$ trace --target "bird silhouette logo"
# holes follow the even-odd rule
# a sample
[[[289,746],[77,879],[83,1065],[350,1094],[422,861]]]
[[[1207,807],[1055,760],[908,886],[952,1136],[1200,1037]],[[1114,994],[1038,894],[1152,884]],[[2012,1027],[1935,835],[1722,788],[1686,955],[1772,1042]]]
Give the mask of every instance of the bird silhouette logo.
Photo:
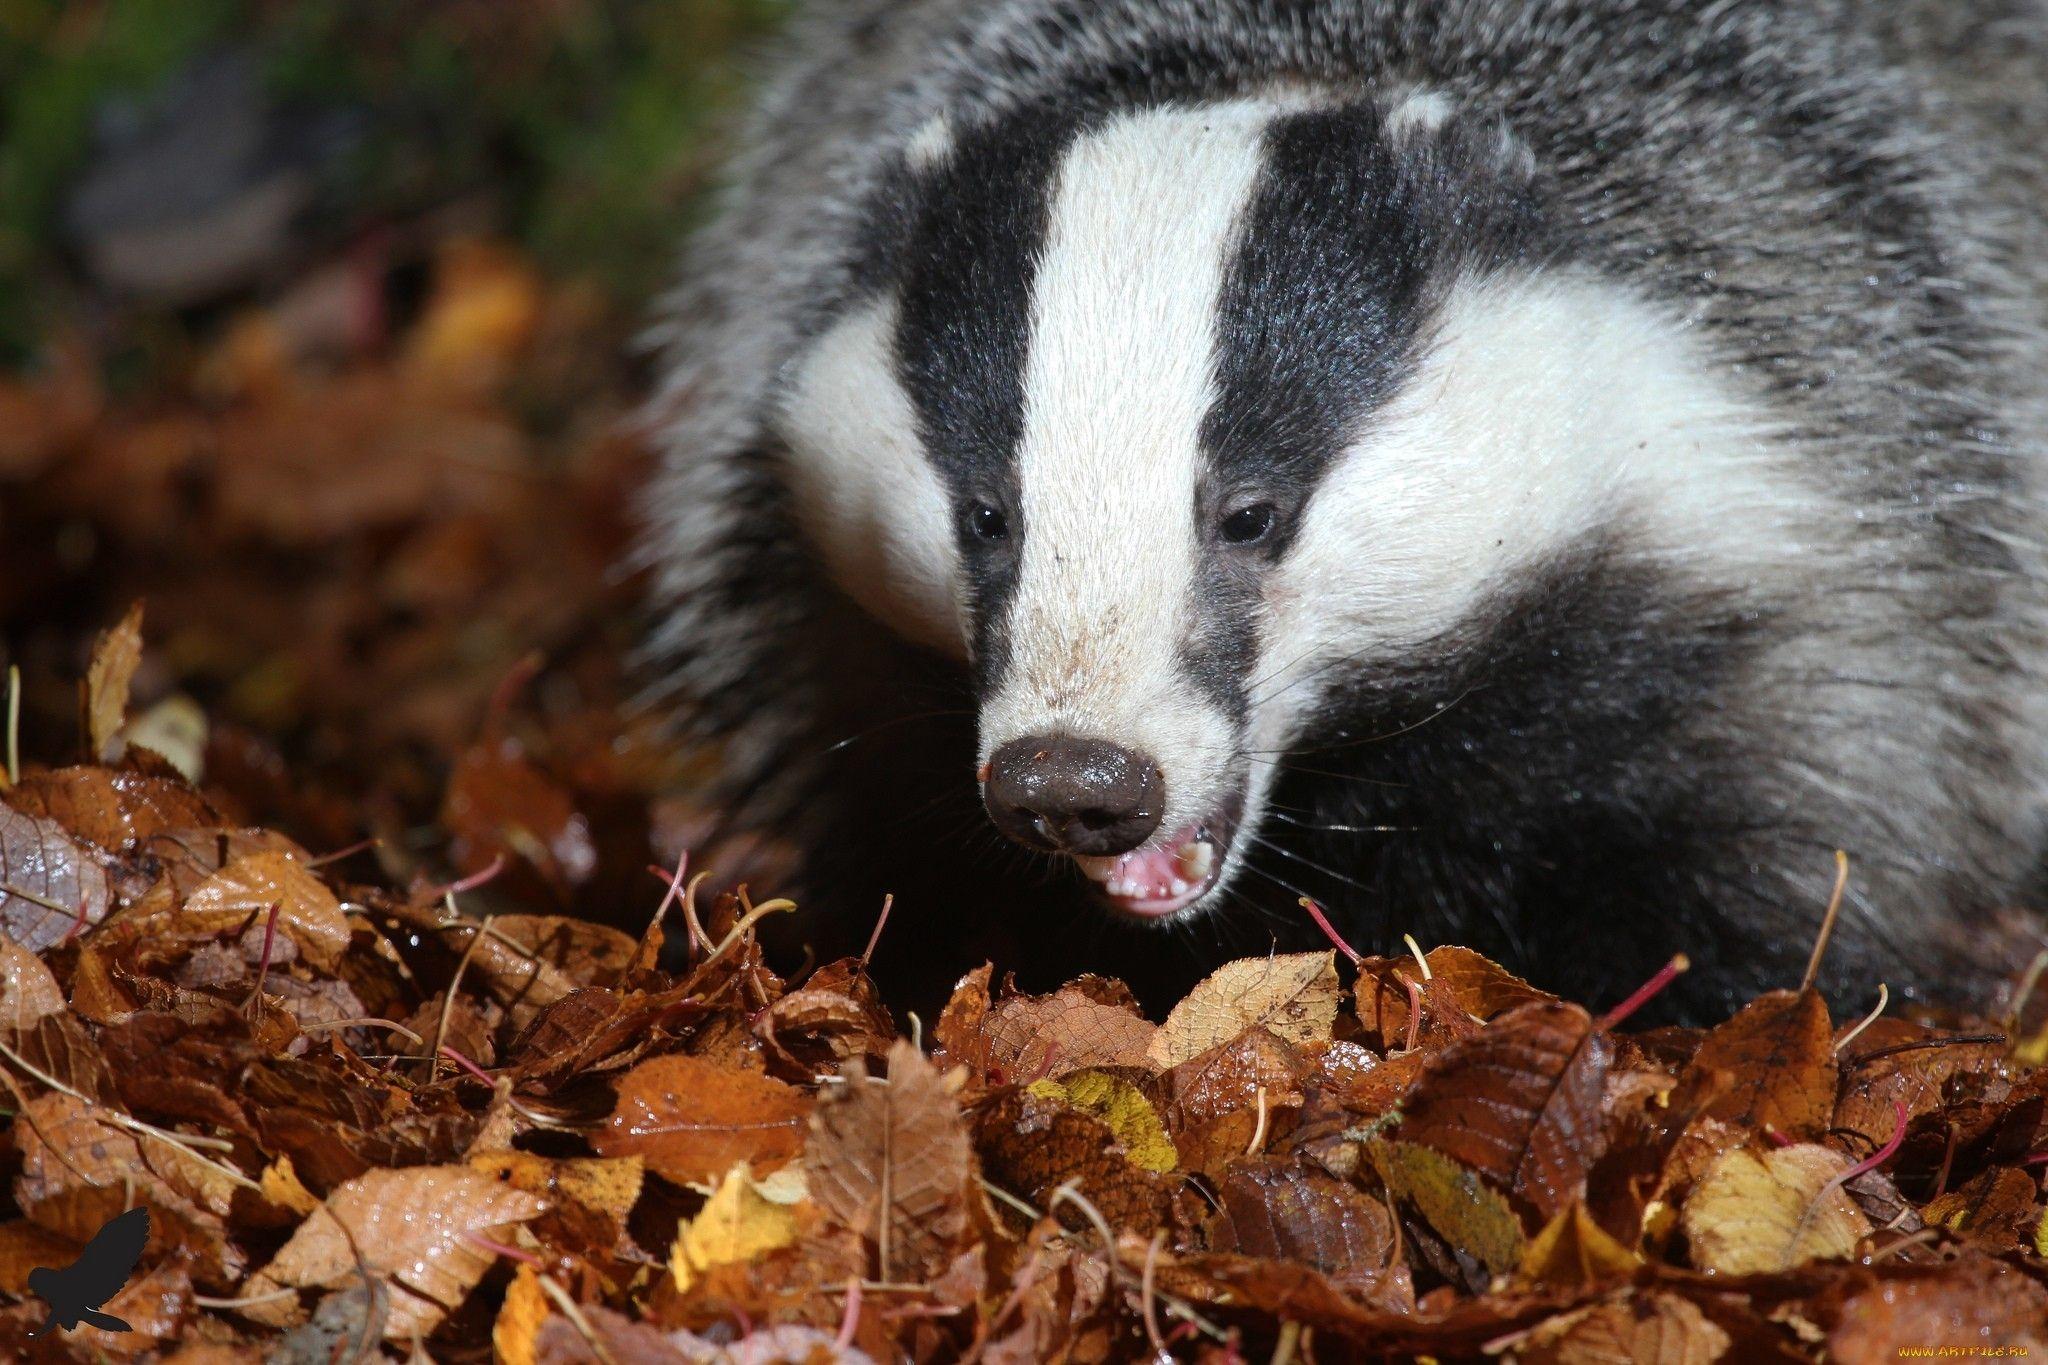
[[[94,1236],[71,1265],[60,1270],[36,1267],[28,1274],[28,1288],[49,1305],[48,1317],[32,1336],[42,1336],[54,1328],[72,1329],[82,1322],[112,1333],[132,1330],[126,1321],[97,1310],[123,1288],[138,1264],[148,1238],[150,1224],[147,1208],[135,1207],[111,1219]]]

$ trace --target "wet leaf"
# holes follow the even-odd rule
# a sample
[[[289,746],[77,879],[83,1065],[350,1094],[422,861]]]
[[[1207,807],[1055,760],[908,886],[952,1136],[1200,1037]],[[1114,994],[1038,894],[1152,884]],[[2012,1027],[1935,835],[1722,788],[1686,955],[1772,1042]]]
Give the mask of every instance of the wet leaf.
[[[188,894],[179,912],[180,924],[209,932],[256,929],[260,932],[273,906],[278,907],[274,934],[287,936],[313,966],[332,971],[350,942],[350,926],[334,894],[302,862],[283,852],[261,852],[234,859]]]
[[[93,855],[50,818],[23,813],[11,805],[0,805],[0,932],[32,953],[39,953],[78,934],[105,918],[111,900],[105,871]]]
[[[1727,1356],[1733,1339],[1692,1303],[1673,1294],[1653,1293],[1591,1306],[1560,1317],[1536,1329],[1517,1345],[1516,1357],[1540,1365],[1708,1365]]]
[[[1547,1220],[1584,1193],[1587,1172],[1606,1147],[1603,1093],[1612,1061],[1613,1045],[1582,1008],[1570,1004],[1539,1002],[1517,1007],[1474,1036],[1450,1046],[1431,1060],[1403,1106],[1402,1139],[1436,1149],[1527,1202]]]
[[[1341,1279],[1356,1273],[1375,1274],[1387,1269],[1397,1241],[1393,1221],[1385,1205],[1355,1186],[1301,1163],[1281,1159],[1241,1163],[1227,1171],[1218,1183],[1220,1209],[1209,1228],[1212,1247],[1253,1257],[1298,1261]]]
[[[427,1333],[462,1302],[498,1255],[482,1243],[505,1241],[511,1226],[533,1218],[545,1208],[543,1201],[465,1167],[429,1166],[398,1170],[373,1170],[341,1186],[298,1229],[266,1267],[249,1281],[250,1298],[282,1287],[341,1288],[358,1274],[358,1260],[390,1283],[392,1300],[384,1337],[402,1342]]]
[[[1595,1222],[1582,1203],[1574,1202],[1551,1219],[1526,1249],[1517,1274],[1525,1282],[1555,1288],[1580,1288],[1628,1277],[1643,1263],[1641,1256],[1612,1237]]]
[[[620,1079],[616,1104],[603,1129],[593,1137],[593,1145],[606,1157],[642,1157],[648,1168],[678,1183],[706,1183],[719,1179],[738,1162],[748,1162],[762,1175],[788,1162],[804,1149],[805,1122],[811,1111],[811,1100],[797,1089],[766,1076],[684,1056],[665,1056],[642,1063]]]
[[[0,1030],[23,1031],[34,1027],[41,1018],[64,1011],[66,1007],[64,996],[50,970],[34,952],[6,935],[0,933]]]
[[[1834,1107],[1838,1075],[1827,1008],[1816,991],[1774,991],[1758,999],[1706,1035],[1672,1098],[1672,1111],[1720,1121],[1741,1129],[1767,1129],[1791,1138],[1815,1138],[1825,1130]]]

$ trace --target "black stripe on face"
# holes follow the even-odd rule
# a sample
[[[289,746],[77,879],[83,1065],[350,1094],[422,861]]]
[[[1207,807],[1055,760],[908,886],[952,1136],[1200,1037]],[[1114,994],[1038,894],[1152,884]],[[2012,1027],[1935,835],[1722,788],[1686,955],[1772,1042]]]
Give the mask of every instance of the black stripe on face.
[[[956,502],[955,531],[969,598],[976,670],[984,682],[1001,675],[1008,654],[999,627],[1016,585],[1025,533],[1016,463],[1024,425],[1024,392],[1033,284],[1047,232],[1057,167],[1078,129],[1068,116],[1039,109],[961,133],[951,154],[918,184],[918,205],[900,250],[899,309],[896,355],[899,376],[916,411],[925,448]],[[1005,538],[989,541],[973,531],[964,510],[977,501],[999,510],[1009,527]]]
[[[1216,398],[1201,431],[1208,473],[1197,495],[1198,524],[1206,528],[1207,550],[1197,589],[1198,623],[1182,659],[1199,686],[1232,714],[1245,714],[1245,679],[1258,654],[1256,620],[1264,572],[1281,559],[1299,530],[1309,501],[1328,470],[1407,381],[1417,364],[1429,315],[1457,272],[1498,269],[1534,254],[1540,218],[1526,183],[1502,172],[1494,130],[1451,125],[1422,137],[1390,138],[1378,107],[1362,104],[1280,118],[1266,132],[1266,163],[1222,290],[1217,318]],[[1274,508],[1273,530],[1253,546],[1231,546],[1217,532],[1231,512],[1255,503]]]

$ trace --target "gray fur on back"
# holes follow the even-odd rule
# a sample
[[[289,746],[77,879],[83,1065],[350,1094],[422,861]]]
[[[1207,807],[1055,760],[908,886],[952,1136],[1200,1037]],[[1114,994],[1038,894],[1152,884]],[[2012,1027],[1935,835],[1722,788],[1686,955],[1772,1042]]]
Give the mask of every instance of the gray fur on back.
[[[663,618],[652,649],[689,710],[725,741],[751,819],[788,820],[806,793],[806,718],[834,665],[807,646],[819,591],[759,450],[766,402],[802,340],[845,294],[866,207],[891,162],[934,116],[957,125],[1043,99],[1114,103],[1230,95],[1288,79],[1363,90],[1424,86],[1507,123],[1544,168],[1586,260],[1686,317],[1744,386],[1777,411],[1841,508],[1846,563],[1787,624],[1813,640],[1800,665],[1749,690],[1726,721],[1735,746],[1765,743],[1776,728],[1820,736],[1799,753],[1807,786],[1756,793],[1783,804],[1815,847],[1811,867],[1770,872],[1762,934],[1778,938],[1811,921],[1832,874],[1825,848],[1853,837],[1890,850],[1858,871],[1865,913],[1902,929],[1876,969],[1954,935],[1939,916],[2021,893],[2039,850],[2043,767],[2042,436],[2048,425],[2048,7],[2034,0],[1876,4],[1829,0],[822,0],[796,20],[770,67],[715,219],[690,242],[682,281],[663,308],[665,461],[648,538]]]

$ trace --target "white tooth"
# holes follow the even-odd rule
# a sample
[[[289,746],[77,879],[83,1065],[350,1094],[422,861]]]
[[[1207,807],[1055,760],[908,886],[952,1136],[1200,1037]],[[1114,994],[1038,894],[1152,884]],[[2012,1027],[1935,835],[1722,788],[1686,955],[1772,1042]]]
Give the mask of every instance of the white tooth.
[[[1206,840],[1198,840],[1183,846],[1176,856],[1176,870],[1191,883],[1206,879],[1214,866],[1215,846]]]
[[[1184,896],[1191,888],[1191,884],[1176,877],[1171,884],[1171,894],[1175,897]]]

